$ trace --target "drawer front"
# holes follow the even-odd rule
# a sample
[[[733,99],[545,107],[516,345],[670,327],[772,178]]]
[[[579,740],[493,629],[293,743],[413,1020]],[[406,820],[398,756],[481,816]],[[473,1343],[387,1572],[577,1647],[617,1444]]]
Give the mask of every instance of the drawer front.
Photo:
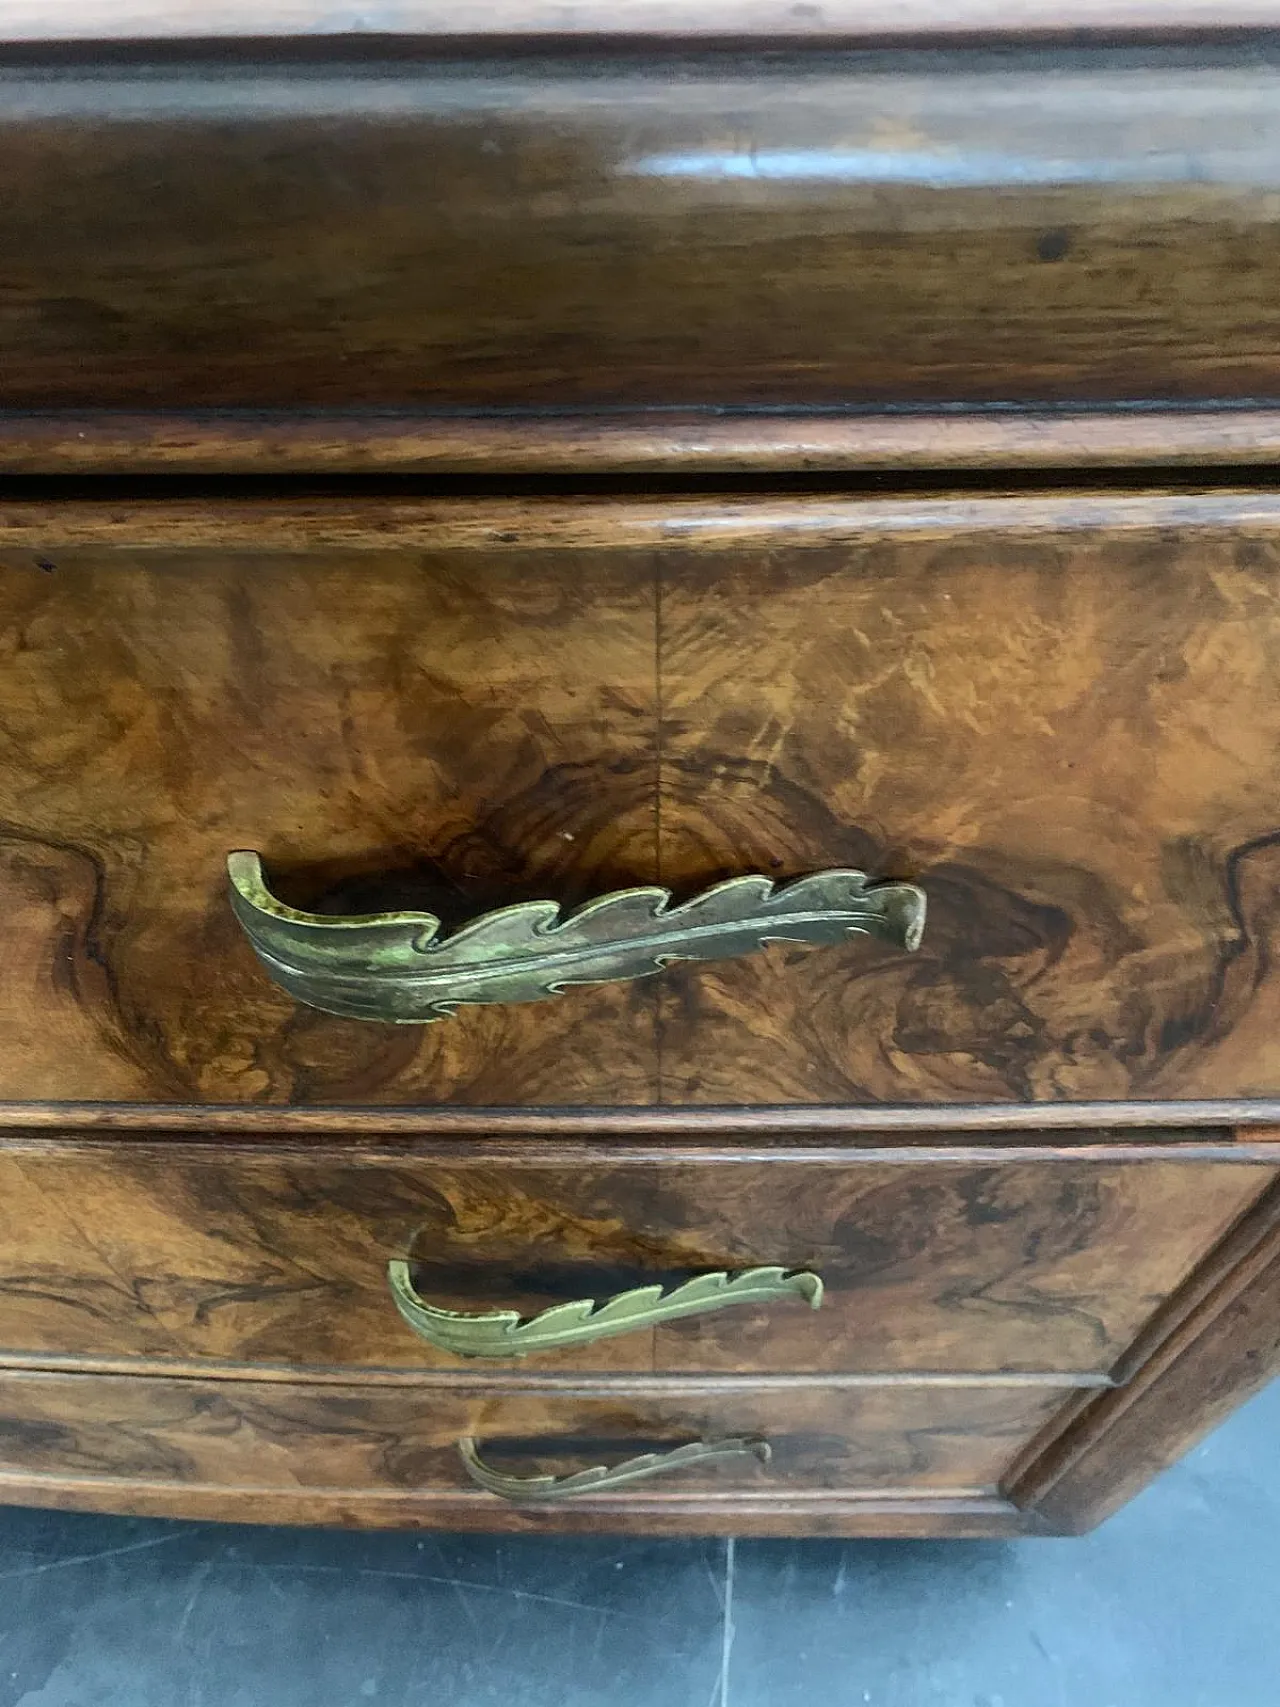
[[[7,949],[0,991],[0,1099],[347,1104],[956,1103],[1280,1097],[1280,988],[1272,939],[1280,855],[1280,496],[1225,494],[1035,498],[484,503],[364,502],[0,506],[0,911]],[[336,1017],[290,998],[256,959],[228,903],[226,860],[231,849],[257,849],[282,900],[329,915],[432,906],[452,925],[520,901],[578,902],[658,881],[687,897],[726,877],[790,878],[845,867],[919,884],[930,907],[919,951],[862,937],[822,948],[772,941],[765,922],[725,961],[654,968],[657,951],[592,967],[594,982],[552,998],[466,1007],[437,1025]]]
[[[326,59],[323,70],[244,48],[213,77],[174,48],[140,75],[124,51],[109,66],[11,66],[6,72],[5,200],[0,216],[5,408],[365,410],[545,406],[979,403],[1276,397],[1275,196],[1280,185],[1280,78],[1273,50],[1253,42],[1171,55],[1169,49],[962,52],[943,59],[893,53],[616,54],[554,58]]]
[[[652,575],[637,583],[630,558],[598,573],[581,552],[365,551],[373,536],[358,526],[353,549],[306,550],[306,507],[295,512],[297,550],[254,552],[254,521],[238,550],[146,551],[144,514],[126,525],[130,550],[63,554],[66,529],[51,517],[47,552],[0,553],[0,698],[7,738],[0,760],[0,908],[7,958],[0,984],[0,1097],[172,1102],[647,1103],[657,1099],[652,986],[613,984],[537,1005],[472,1008],[450,1024],[397,1028],[336,1018],[293,1004],[259,967],[229,907],[226,862],[233,848],[262,849],[293,904],[359,912],[417,902],[457,917],[547,895],[572,905],[653,875],[657,809]]]
[[[917,954],[873,946],[857,959],[778,946],[770,956],[673,971],[664,982],[663,1096],[672,1102],[1055,1102],[1093,1099],[1273,1097],[1280,1086],[1280,985],[1275,976],[1280,856],[1280,514],[1277,500],[1098,500],[909,500],[779,515],[769,555],[748,537],[734,549],[680,554],[663,589],[663,873],[675,885],[772,844],[787,873],[842,862],[916,879],[929,897],[929,919]]]
[[[807,1491],[969,1496],[992,1492],[1004,1470],[1070,1394],[1053,1388],[900,1386],[841,1391],[816,1387],[781,1393],[677,1390],[659,1397],[630,1395],[541,1397],[458,1389],[337,1387],[254,1381],[208,1381],[0,1372],[0,1494],[16,1499],[43,1480],[109,1478],[138,1487],[216,1488],[262,1495],[381,1495],[391,1522],[398,1501],[469,1498],[497,1523],[513,1511],[546,1512],[476,1486],[463,1461],[459,1443],[470,1439],[483,1466],[503,1478],[564,1477],[706,1442],[768,1443],[768,1451],[672,1467],[644,1484],[602,1494],[622,1506],[651,1495],[708,1494],[780,1499]],[[561,1511],[584,1498],[578,1494],[555,1501]]]
[[[215,1360],[236,1364],[396,1371],[518,1369],[523,1378],[574,1370],[632,1372],[1015,1373],[1104,1382],[1143,1327],[1277,1175],[1273,1165],[1254,1162],[1072,1159],[1068,1151],[1029,1160],[865,1160],[831,1151],[822,1159],[692,1160],[678,1153],[627,1161],[624,1145],[587,1147],[553,1164],[475,1144],[466,1159],[122,1143],[78,1147],[53,1143],[0,1151],[0,1359]],[[505,1310],[532,1321],[557,1306],[657,1285],[668,1295],[706,1274],[807,1270],[824,1284],[820,1309],[788,1288],[665,1320],[652,1298],[623,1331],[543,1346],[536,1331],[468,1343],[477,1363],[455,1350],[454,1323],[428,1320],[424,1339],[400,1316],[388,1286],[389,1263],[407,1258],[415,1295],[430,1309],[483,1318]]]

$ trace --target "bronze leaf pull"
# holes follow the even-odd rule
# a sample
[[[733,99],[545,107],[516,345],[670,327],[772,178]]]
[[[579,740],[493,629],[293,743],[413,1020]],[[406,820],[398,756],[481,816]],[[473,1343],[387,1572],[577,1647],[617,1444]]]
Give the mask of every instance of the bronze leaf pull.
[[[921,941],[926,905],[924,893],[909,882],[874,882],[855,870],[828,870],[779,887],[761,874],[732,878],[673,908],[669,890],[653,887],[627,889],[597,898],[565,916],[554,900],[523,903],[484,914],[441,939],[441,920],[425,911],[334,917],[301,912],[283,904],[269,891],[258,854],[242,850],[227,857],[232,906],[261,963],[274,980],[300,1002],[330,1013],[373,1021],[420,1025],[448,1017],[461,1005],[537,1001],[575,986],[635,979],[661,971],[672,962],[740,957],[775,941],[828,944],[865,934],[913,951]]]
[[[622,1292],[599,1303],[590,1298],[554,1305],[532,1317],[523,1318],[514,1309],[483,1313],[454,1312],[430,1304],[414,1289],[408,1262],[397,1258],[389,1263],[388,1278],[393,1298],[403,1318],[416,1333],[438,1347],[464,1357],[509,1358],[601,1340],[679,1318],[709,1313],[734,1305],[771,1303],[789,1296],[800,1296],[816,1310],[823,1300],[823,1282],[814,1272],[769,1266],[732,1273],[721,1271],[699,1275],[668,1292],[658,1284]]]
[[[459,1442],[459,1451],[470,1478],[486,1490],[515,1503],[556,1501],[606,1491],[701,1464],[747,1457],[767,1466],[771,1458],[770,1444],[763,1439],[729,1438],[717,1441],[694,1441],[663,1453],[644,1454],[613,1466],[598,1466],[562,1477],[549,1475],[515,1476],[498,1471],[481,1461],[475,1440],[467,1436]]]

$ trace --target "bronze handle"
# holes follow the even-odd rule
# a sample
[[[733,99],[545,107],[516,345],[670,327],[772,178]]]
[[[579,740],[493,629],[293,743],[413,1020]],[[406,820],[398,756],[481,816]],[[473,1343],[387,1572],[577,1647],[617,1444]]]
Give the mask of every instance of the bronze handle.
[[[460,1005],[538,1001],[577,985],[629,980],[652,974],[674,961],[732,958],[756,951],[769,942],[836,943],[852,935],[871,935],[911,951],[919,945],[925,917],[925,895],[914,884],[872,881],[859,871],[830,869],[779,888],[763,875],[742,876],[716,885],[675,908],[668,889],[632,888],[601,897],[564,916],[553,900],[530,902],[484,914],[440,940],[441,920],[425,911],[334,917],[299,912],[276,899],[266,884],[258,854],[241,850],[228,855],[232,907],[268,975],[299,1001],[327,1012],[374,1021],[419,1025],[450,1017]]]
[[[645,1454],[612,1467],[598,1466],[562,1477],[547,1475],[515,1476],[496,1471],[480,1459],[475,1440],[467,1436],[459,1442],[459,1451],[470,1478],[485,1489],[515,1503],[553,1501],[606,1491],[699,1464],[748,1456],[767,1466],[772,1456],[768,1441],[759,1439],[731,1438],[718,1441],[695,1441],[663,1453]]]
[[[485,1313],[454,1312],[427,1303],[414,1288],[408,1262],[397,1258],[389,1263],[388,1278],[393,1298],[403,1318],[416,1333],[438,1347],[461,1356],[509,1358],[612,1337],[674,1319],[713,1312],[733,1305],[770,1303],[793,1294],[805,1298],[815,1310],[822,1303],[823,1283],[816,1273],[773,1266],[731,1273],[721,1271],[700,1275],[668,1292],[660,1284],[626,1291],[598,1303],[592,1298],[555,1305],[528,1319],[512,1309]]]

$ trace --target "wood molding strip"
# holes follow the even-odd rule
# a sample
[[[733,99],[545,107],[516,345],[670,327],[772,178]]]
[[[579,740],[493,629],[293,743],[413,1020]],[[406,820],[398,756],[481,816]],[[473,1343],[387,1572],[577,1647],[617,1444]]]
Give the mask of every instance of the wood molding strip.
[[[911,1134],[891,1149],[910,1143],[916,1160],[927,1151],[930,1135],[957,1133],[1055,1133],[1054,1144],[1146,1155],[1156,1142],[1201,1145],[1214,1155],[1243,1155],[1251,1144],[1268,1160],[1280,1142],[1280,1099],[1080,1103],[1067,1104],[688,1106],[675,1107],[537,1108],[316,1106],[26,1102],[0,1102],[0,1131],[18,1139],[50,1132],[67,1137],[119,1132],[202,1139],[233,1133],[274,1142],[293,1136],[398,1142],[411,1139],[579,1138],[584,1134],[669,1143],[672,1139],[729,1136],[772,1144],[812,1139]],[[1099,1132],[1161,1129],[1155,1139],[1099,1140]],[[1198,1135],[1202,1128],[1234,1128],[1249,1132],[1205,1141]],[[1009,1141],[998,1144],[996,1159],[1010,1159]]]
[[[859,1494],[835,1490],[809,1494],[641,1495],[567,1503],[537,1515],[542,1530],[606,1532],[612,1527],[638,1533],[838,1536],[1009,1537],[1038,1531],[1038,1520],[1002,1497],[981,1493],[924,1496],[891,1493]],[[346,1526],[529,1530],[530,1515],[478,1491],[419,1495],[408,1492],[320,1489],[279,1490],[182,1483],[169,1484],[92,1476],[0,1473],[0,1502],[53,1509],[79,1510],[272,1524],[332,1524]]]
[[[288,1134],[376,1135],[390,1137],[575,1136],[587,1128],[593,1133],[622,1136],[785,1135],[834,1135],[894,1132],[1075,1131],[1134,1128],[1244,1127],[1278,1129],[1254,1134],[1261,1142],[1280,1143],[1280,1099],[1223,1100],[1082,1102],[1057,1104],[722,1106],[571,1108],[374,1107],[96,1103],[0,1102],[0,1130],[139,1131],[209,1134],[230,1132]]]
[[[0,20],[0,38],[11,42],[383,34],[416,37],[574,36],[715,38],[734,37],[871,40],[975,35],[1073,35],[1082,31],[1156,34],[1273,28],[1280,24],[1280,7],[1271,0],[1021,0],[829,0],[821,7],[798,7],[786,0],[653,0],[629,0],[625,7],[599,0],[496,0],[479,9],[467,0],[373,0],[360,4],[321,4],[316,0],[207,0],[176,5],[173,0],[68,0],[51,7],[46,0],[11,0]]]
[[[847,1167],[851,1162],[879,1165],[1005,1166],[1020,1163],[1134,1163],[1170,1161],[1239,1165],[1280,1164],[1280,1141],[1251,1142],[1225,1137],[1219,1142],[1184,1141],[1157,1131],[1146,1143],[1072,1141],[1072,1135],[1046,1135],[1040,1142],[985,1144],[950,1142],[887,1144],[855,1140],[842,1145],[760,1144],[748,1130],[738,1144],[658,1141],[538,1140],[536,1133],[508,1141],[488,1139],[483,1131],[465,1141],[406,1135],[397,1144],[354,1133],[348,1142],[334,1142],[330,1133],[311,1143],[296,1136],[282,1143],[268,1120],[256,1131],[230,1143],[214,1134],[152,1134],[136,1139],[100,1132],[88,1135],[47,1130],[0,1136],[0,1154],[39,1154],[54,1141],[61,1152],[88,1154],[121,1144],[177,1160],[248,1158],[259,1152],[276,1159],[293,1154],[314,1161],[350,1162],[356,1154],[363,1168],[400,1167],[408,1156],[445,1165],[471,1161],[505,1169],[650,1166],[680,1158],[701,1165],[751,1165],[779,1161],[808,1166]]]
[[[486,1371],[481,1380],[468,1370],[412,1370],[245,1363],[154,1357],[94,1357],[0,1351],[0,1371],[9,1374],[156,1377],[173,1380],[287,1383],[313,1386],[403,1388],[425,1391],[461,1388],[467,1392],[552,1392],[577,1399],[605,1396],[668,1396],[714,1389],[717,1393],[905,1387],[977,1388],[1040,1387],[1094,1391],[1112,1384],[1105,1375],[1080,1372],[999,1371],[993,1374],[938,1372],[726,1374],[722,1373],[666,1374],[599,1373],[589,1377],[528,1369]]]
[[[987,410],[906,413],[643,411],[482,416],[355,412],[308,417],[282,411],[0,413],[0,476],[187,474],[191,475],[558,474],[936,470],[1264,465],[1280,462],[1280,409],[1231,407],[1193,409]]]
[[[322,550],[526,551],[530,549],[686,550],[693,552],[733,552],[764,541],[777,550],[903,536],[933,538],[997,534],[1031,537],[1048,534],[1223,530],[1269,538],[1280,532],[1280,491],[1224,486],[1201,490],[1084,488],[1024,494],[906,493],[885,496],[821,495],[457,498],[370,496],[247,498],[228,494],[213,505],[206,499],[58,497],[41,501],[0,497],[0,546],[13,550],[156,548],[295,553]]]

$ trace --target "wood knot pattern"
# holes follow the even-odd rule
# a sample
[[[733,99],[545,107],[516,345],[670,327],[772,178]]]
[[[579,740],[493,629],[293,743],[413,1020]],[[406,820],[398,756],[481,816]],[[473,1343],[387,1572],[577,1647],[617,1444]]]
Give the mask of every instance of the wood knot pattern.
[[[8,504],[0,584],[0,899],[12,976],[0,992],[0,1097],[253,1103],[545,1105],[1045,1102],[1280,1095],[1280,1002],[1273,972],[1280,889],[1280,600],[1280,504],[1262,494],[1160,496],[486,502],[272,505],[110,507]],[[858,870],[929,895],[930,929],[914,957],[870,940],[813,953],[789,944],[639,982],[570,989],[551,1004],[463,1006],[446,1027],[373,1024],[300,1007],[263,977],[226,901],[224,857],[234,847],[260,847],[284,903],[325,916],[424,906],[450,930],[476,914],[553,897],[567,911],[618,889],[670,890],[677,903],[750,870],[780,888],[821,870]]]

